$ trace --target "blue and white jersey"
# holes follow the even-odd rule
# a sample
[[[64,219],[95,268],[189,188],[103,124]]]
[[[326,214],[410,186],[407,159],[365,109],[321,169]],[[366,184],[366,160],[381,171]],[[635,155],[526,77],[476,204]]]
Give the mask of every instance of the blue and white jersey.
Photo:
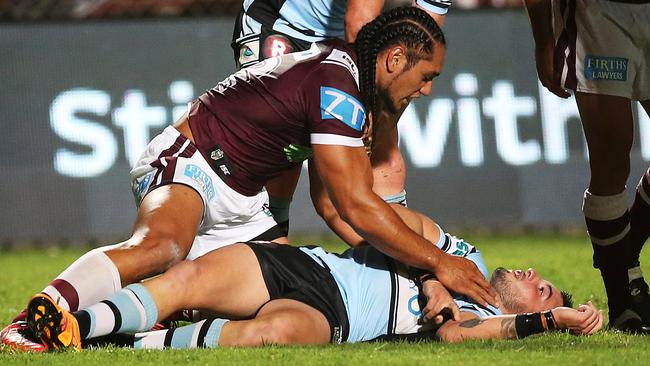
[[[243,23],[252,29],[259,28],[263,26],[294,38],[309,42],[317,42],[330,38],[345,38],[344,20],[348,0],[245,0],[243,4]],[[451,4],[451,0],[409,0],[407,4],[416,4],[427,11],[439,14],[446,14]],[[387,1],[389,7],[391,1]]]
[[[428,330],[433,324],[422,324],[421,304],[425,303],[415,282],[409,278],[407,267],[369,246],[349,249],[340,255],[329,253],[318,247],[312,248],[305,247],[299,248],[321,265],[329,269],[337,284],[346,307],[350,326],[347,342],[356,342],[370,340],[384,335],[401,334],[410,334]],[[487,278],[487,268],[478,250],[468,243],[445,233],[436,245],[447,253],[465,257],[473,261]],[[458,296],[456,302],[462,311],[470,311],[482,317],[500,314],[496,308],[486,309],[464,297]]]
[[[470,299],[465,296],[459,296],[454,299],[459,308],[461,312],[469,312],[474,314],[480,317],[480,318],[484,318],[493,316],[502,315],[501,310],[491,305],[489,305],[486,307],[476,303]]]

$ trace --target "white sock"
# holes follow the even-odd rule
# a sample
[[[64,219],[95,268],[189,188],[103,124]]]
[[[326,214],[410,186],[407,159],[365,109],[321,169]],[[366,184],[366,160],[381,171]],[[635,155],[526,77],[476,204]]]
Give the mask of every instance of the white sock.
[[[92,250],[78,259],[51,282],[42,292],[47,294],[65,310],[74,311],[85,308],[109,297],[122,288],[118,269],[104,252],[114,246],[107,246]]]

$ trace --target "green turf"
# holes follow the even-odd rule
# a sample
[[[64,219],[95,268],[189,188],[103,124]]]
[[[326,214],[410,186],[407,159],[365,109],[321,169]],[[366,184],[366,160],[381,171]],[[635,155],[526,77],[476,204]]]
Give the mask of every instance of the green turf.
[[[0,364],[87,365],[95,366],[125,364],[139,365],[182,364],[239,364],[243,365],[274,364],[306,365],[313,364],[336,365],[409,365],[431,363],[437,365],[498,365],[523,364],[546,365],[558,364],[617,365],[640,365],[650,361],[650,336],[635,336],[609,332],[602,332],[590,337],[577,337],[562,333],[535,336],[519,341],[480,341],[450,345],[432,342],[416,344],[388,343],[355,344],[314,347],[269,347],[258,349],[244,349],[137,351],[121,349],[45,354],[12,354],[5,349],[0,352]],[[572,291],[577,304],[590,299],[600,308],[606,308],[604,291],[598,272],[591,267],[591,248],[586,238],[581,236],[541,235],[524,235],[492,236],[475,234],[465,236],[469,241],[478,244],[490,268],[497,266],[524,268],[532,267],[560,287]],[[83,252],[75,250],[46,249],[0,252],[0,266],[2,273],[0,284],[0,321],[4,326],[22,308],[32,293],[40,290],[46,282]],[[650,263],[650,255],[646,254],[642,259],[643,263]],[[329,244],[331,249],[340,250],[341,246]]]

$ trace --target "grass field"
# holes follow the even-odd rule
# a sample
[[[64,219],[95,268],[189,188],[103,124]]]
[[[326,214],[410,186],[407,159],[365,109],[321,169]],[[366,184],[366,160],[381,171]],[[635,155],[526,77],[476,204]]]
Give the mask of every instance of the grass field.
[[[523,364],[546,365],[563,364],[610,365],[643,365],[650,362],[650,336],[637,336],[604,331],[590,337],[577,337],[564,333],[558,333],[535,336],[519,341],[481,341],[450,345],[432,342],[414,344],[396,343],[375,343],[312,347],[270,347],[258,349],[242,349],[139,351],[122,349],[44,354],[14,354],[5,349],[0,351],[0,365],[23,364],[64,365],[116,365],[129,363],[133,365],[190,364],[194,365],[221,364],[254,365],[258,364],[305,365],[317,364],[332,365],[411,365],[428,363],[434,365],[519,365]],[[498,265],[513,268],[534,268],[558,286],[573,292],[576,305],[591,299],[598,308],[607,308],[604,291],[598,272],[591,267],[591,248],[585,237],[552,235],[511,235],[505,236],[467,235],[466,239],[479,246],[490,268]],[[0,322],[4,326],[21,310],[28,298],[83,252],[78,250],[44,249],[42,250],[0,251],[0,266],[2,273],[0,284]],[[328,248],[339,251],[343,247],[330,244]],[[645,254],[642,263],[650,263],[650,255]]]

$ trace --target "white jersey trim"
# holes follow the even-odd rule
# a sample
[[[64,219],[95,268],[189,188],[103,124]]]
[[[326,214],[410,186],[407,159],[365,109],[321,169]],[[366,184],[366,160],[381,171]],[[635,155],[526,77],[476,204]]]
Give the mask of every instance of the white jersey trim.
[[[351,137],[333,134],[314,133],[310,134],[310,144],[327,145],[339,145],[353,147],[363,147],[364,145],[362,139],[360,138]]]
[[[416,4],[423,9],[428,12],[434,13],[436,14],[443,15],[447,14],[448,10],[451,5],[451,0],[416,0]]]
[[[328,63],[338,65],[343,67],[347,69],[353,77],[355,81],[358,88],[359,88],[359,77],[358,68],[351,56],[347,53],[343,51],[337,49],[333,49],[331,53],[321,63]]]

